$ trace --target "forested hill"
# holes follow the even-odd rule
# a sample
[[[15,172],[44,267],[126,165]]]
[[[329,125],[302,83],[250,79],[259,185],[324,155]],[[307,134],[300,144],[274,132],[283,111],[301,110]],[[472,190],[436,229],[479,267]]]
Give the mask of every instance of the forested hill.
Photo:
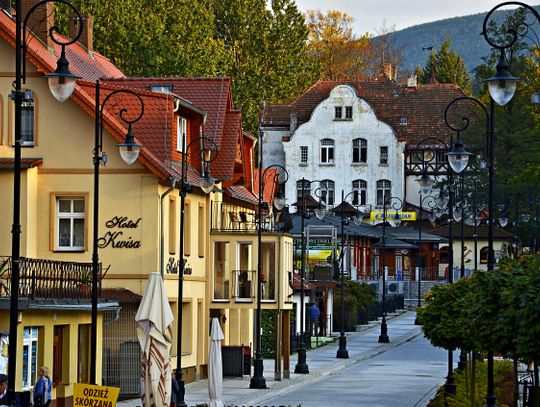
[[[398,69],[402,72],[407,69],[412,72],[417,65],[423,68],[429,55],[429,51],[422,48],[432,47],[437,50],[446,37],[450,37],[452,48],[461,55],[469,71],[482,63],[482,57],[488,55],[490,50],[489,46],[481,34],[483,21],[487,12],[466,16],[446,19],[410,27],[390,34],[393,47],[402,50],[401,64]],[[512,11],[507,9],[495,13],[492,18],[499,25]],[[540,26],[535,22],[534,29],[540,32]],[[535,9],[540,12],[540,4]]]

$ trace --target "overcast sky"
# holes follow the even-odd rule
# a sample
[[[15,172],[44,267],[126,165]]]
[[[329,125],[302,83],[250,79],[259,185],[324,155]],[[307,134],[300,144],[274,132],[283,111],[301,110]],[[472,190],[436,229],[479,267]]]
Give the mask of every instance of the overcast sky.
[[[354,19],[354,32],[359,35],[368,32],[375,34],[382,27],[384,22],[387,29],[395,25],[395,31],[411,26],[437,20],[489,11],[493,7],[503,2],[503,0],[331,0],[296,0],[297,5],[302,12],[311,9],[320,9],[324,11],[335,9],[350,14]],[[521,1],[527,4],[536,5],[538,1]]]

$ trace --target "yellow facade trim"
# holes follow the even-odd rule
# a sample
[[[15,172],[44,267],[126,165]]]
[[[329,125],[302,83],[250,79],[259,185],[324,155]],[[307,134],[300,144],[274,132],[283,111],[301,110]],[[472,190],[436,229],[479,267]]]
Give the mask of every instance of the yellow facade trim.
[[[43,168],[39,167],[38,170],[38,174],[94,174],[94,169],[76,168]],[[146,174],[151,173],[144,168],[132,169],[113,169],[101,168],[99,173],[106,174]]]

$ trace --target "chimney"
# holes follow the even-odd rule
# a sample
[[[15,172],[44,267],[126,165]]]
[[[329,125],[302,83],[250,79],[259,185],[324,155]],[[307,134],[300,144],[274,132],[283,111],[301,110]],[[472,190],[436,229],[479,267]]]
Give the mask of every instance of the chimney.
[[[398,70],[397,65],[393,65],[392,68],[392,80],[397,83],[398,79]]]
[[[90,52],[94,51],[93,50],[93,16],[87,13],[82,14],[83,22],[82,20],[83,27],[81,35],[78,41],[82,45]],[[75,38],[79,29],[80,22],[77,17],[76,13],[70,13],[68,21],[70,38]]]
[[[54,43],[49,36],[49,31],[54,25],[54,2],[47,2],[49,3],[42,4],[34,10],[27,20],[27,28],[49,48],[54,49]],[[21,0],[21,14],[23,21],[32,7],[40,1],[37,0]]]
[[[391,80],[392,78],[392,68],[391,64],[382,64],[382,72],[386,78]]]
[[[291,133],[294,133],[298,126],[298,114],[295,112],[291,112],[290,115],[290,129]]]
[[[417,86],[417,76],[415,75],[413,75],[409,77],[407,81],[407,87],[410,88],[416,88]]]

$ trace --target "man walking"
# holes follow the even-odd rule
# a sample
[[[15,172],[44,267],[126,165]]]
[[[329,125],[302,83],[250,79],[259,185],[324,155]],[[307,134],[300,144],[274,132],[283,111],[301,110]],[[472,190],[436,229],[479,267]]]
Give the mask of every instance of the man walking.
[[[318,329],[319,323],[320,313],[319,309],[315,303],[312,303],[308,310],[309,314],[310,322],[310,331],[312,335],[314,332],[317,337],[318,335]]]

